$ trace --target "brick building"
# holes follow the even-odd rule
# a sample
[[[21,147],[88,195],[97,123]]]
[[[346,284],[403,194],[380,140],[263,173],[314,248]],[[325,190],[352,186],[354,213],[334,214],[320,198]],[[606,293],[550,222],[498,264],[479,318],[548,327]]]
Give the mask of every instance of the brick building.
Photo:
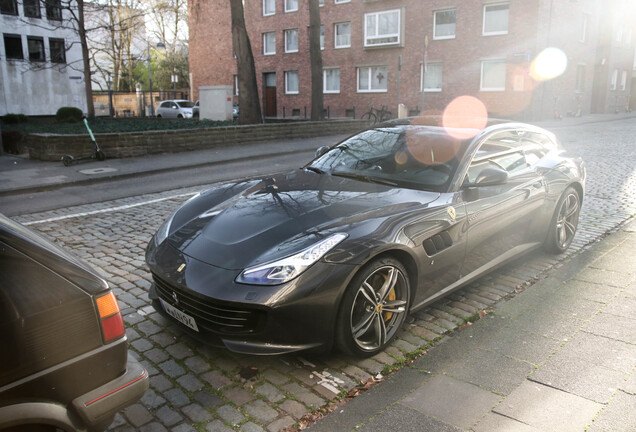
[[[361,116],[370,106],[386,105],[396,114],[398,104],[403,104],[410,110],[440,111],[459,95],[471,95],[481,100],[491,115],[529,120],[551,117],[555,108],[561,113],[592,112],[607,112],[614,109],[613,102],[629,96],[634,52],[631,28],[634,23],[629,0],[614,0],[603,2],[596,0],[466,0],[459,2],[447,0],[323,0],[321,10],[324,80],[324,104],[331,117]],[[263,112],[271,117],[310,116],[309,16],[307,0],[246,0],[244,4],[246,23],[252,45]],[[194,95],[203,85],[233,85],[237,66],[232,51],[229,3],[225,0],[192,0],[190,4],[190,68]],[[619,44],[616,28],[622,29]]]

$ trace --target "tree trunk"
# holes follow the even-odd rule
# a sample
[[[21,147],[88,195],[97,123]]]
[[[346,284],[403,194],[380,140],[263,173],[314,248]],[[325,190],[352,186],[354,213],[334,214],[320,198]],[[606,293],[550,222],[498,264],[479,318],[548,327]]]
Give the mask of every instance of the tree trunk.
[[[255,124],[263,122],[256,77],[256,73],[253,55],[249,38],[245,25],[244,12],[242,0],[230,0],[231,11],[232,31],[233,48],[237,58],[238,74],[239,106],[239,124]]]
[[[320,43],[320,25],[321,27],[320,15],[319,0],[309,0],[309,42],[310,52],[311,74],[311,121],[323,120],[324,116],[323,91],[323,74],[322,59]]]
[[[78,33],[80,40],[83,60],[84,74],[85,91],[87,107],[87,116],[90,118],[95,118],[95,112],[92,91],[92,83],[90,63],[89,52],[84,21],[84,0],[77,0],[78,10]]]

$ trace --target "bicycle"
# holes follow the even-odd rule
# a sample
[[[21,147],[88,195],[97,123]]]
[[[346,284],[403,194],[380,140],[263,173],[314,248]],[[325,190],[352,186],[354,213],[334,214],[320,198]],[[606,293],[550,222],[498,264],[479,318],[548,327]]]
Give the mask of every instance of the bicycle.
[[[370,109],[365,113],[361,116],[361,119],[370,121],[374,125],[385,121],[393,118],[393,113],[387,109],[389,108],[385,105],[381,105],[381,108],[379,109],[374,108],[372,104],[369,104]]]

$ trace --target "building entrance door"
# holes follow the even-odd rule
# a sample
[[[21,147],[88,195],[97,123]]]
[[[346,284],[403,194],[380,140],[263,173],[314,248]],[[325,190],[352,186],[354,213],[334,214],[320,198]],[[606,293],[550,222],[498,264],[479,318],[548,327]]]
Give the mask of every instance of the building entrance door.
[[[277,117],[276,94],[276,73],[263,73],[264,90],[265,88],[264,94],[265,116],[268,117]]]

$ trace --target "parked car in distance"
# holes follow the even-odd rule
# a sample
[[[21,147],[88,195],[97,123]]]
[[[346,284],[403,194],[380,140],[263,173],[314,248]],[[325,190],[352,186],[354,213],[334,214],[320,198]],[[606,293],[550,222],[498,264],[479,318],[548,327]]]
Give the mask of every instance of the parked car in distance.
[[[200,113],[200,109],[199,100],[197,100],[194,105],[192,111],[192,117],[195,118],[199,118]]]
[[[194,103],[190,101],[186,100],[166,100],[160,102],[158,106],[156,114],[157,118],[193,118],[193,113]]]
[[[448,128],[419,119],[404,119],[383,124],[357,134],[332,147],[320,148],[314,161],[294,171],[221,185],[196,195],[165,221],[148,245],[146,257],[154,282],[148,293],[155,309],[201,340],[246,354],[279,354],[302,350],[326,350],[334,346],[345,352],[362,357],[379,353],[395,338],[407,314],[428,305],[525,252],[542,246],[554,254],[564,252],[574,239],[584,192],[586,172],[584,161],[566,154],[553,133],[527,124],[492,122],[483,129],[466,127]]]
[[[239,114],[239,105],[236,103],[234,103],[233,106],[233,118],[236,119],[238,118]]]
[[[89,266],[51,242],[0,214],[0,364],[0,430],[21,431],[100,431],[109,426],[117,412],[140,399],[149,385],[148,374],[142,365],[129,354],[123,319],[116,298],[106,282]]]

